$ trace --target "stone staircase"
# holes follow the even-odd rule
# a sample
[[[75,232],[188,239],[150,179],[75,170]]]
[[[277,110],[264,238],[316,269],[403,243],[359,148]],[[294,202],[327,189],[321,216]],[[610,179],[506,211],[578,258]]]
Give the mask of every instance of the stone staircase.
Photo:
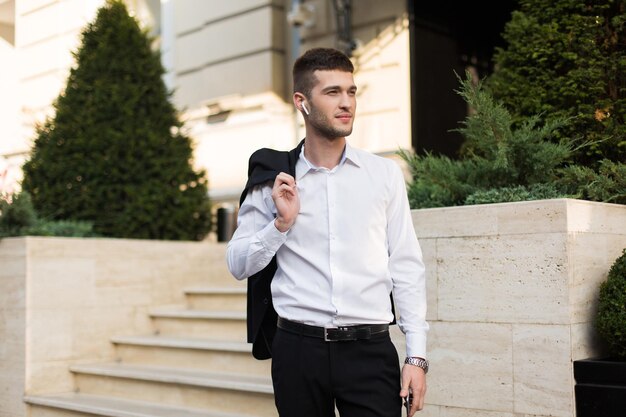
[[[30,417],[67,417],[90,416],[131,417],[276,417],[270,373],[270,361],[258,361],[252,358],[250,345],[245,342],[245,286],[234,281],[231,286],[186,288],[185,295],[187,306],[154,310],[150,313],[154,329],[153,334],[132,336],[113,336],[110,341],[115,347],[116,359],[109,363],[91,363],[72,365],[69,370],[74,375],[75,391],[67,393],[25,397],[25,402],[31,406]]]

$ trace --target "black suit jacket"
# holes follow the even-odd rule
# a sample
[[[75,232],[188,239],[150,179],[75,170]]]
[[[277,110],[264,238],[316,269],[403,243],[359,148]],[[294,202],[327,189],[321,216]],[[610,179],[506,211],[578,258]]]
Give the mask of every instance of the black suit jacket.
[[[248,342],[253,344],[253,356],[257,359],[269,359],[271,355],[271,348],[273,339],[276,332],[277,314],[273,306],[270,285],[277,268],[276,255],[265,268],[248,278],[247,303],[247,334]],[[290,151],[278,151],[266,148],[258,150],[252,154],[249,161],[248,180],[240,199],[241,206],[249,190],[258,185],[273,181],[280,172],[285,172],[295,177],[295,167],[303,145],[304,139],[296,148]]]

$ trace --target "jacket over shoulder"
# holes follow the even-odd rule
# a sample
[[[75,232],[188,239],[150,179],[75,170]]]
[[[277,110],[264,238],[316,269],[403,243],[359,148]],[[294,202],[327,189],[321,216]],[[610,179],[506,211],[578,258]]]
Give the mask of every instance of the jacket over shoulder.
[[[271,355],[271,349],[273,338],[276,332],[277,314],[273,306],[271,292],[271,283],[277,268],[276,256],[274,256],[268,265],[263,269],[247,279],[247,336],[248,342],[253,344],[253,356],[257,359],[269,359]],[[279,151],[267,148],[263,148],[256,151],[250,156],[248,171],[248,179],[244,190],[240,198],[240,206],[243,202],[248,192],[254,187],[274,180],[280,172],[286,172],[295,177],[295,166],[305,140],[302,140],[296,148],[290,151]]]

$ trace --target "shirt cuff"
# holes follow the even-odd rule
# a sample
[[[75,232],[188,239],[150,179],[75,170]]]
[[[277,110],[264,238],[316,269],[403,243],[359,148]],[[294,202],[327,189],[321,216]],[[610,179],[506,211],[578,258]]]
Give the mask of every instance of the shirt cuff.
[[[288,231],[284,232],[280,232],[276,227],[273,219],[266,227],[258,232],[258,237],[264,248],[270,252],[275,253],[286,240]]]
[[[405,335],[406,339],[406,355],[409,357],[418,357],[426,359],[426,335],[422,335],[418,333],[410,333]]]

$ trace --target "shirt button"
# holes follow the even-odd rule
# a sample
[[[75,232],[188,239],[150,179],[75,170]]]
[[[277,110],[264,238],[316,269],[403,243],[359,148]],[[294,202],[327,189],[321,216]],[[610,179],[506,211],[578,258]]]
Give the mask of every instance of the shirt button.
[[[263,300],[263,304],[267,305],[269,302],[268,298],[264,298]]]

